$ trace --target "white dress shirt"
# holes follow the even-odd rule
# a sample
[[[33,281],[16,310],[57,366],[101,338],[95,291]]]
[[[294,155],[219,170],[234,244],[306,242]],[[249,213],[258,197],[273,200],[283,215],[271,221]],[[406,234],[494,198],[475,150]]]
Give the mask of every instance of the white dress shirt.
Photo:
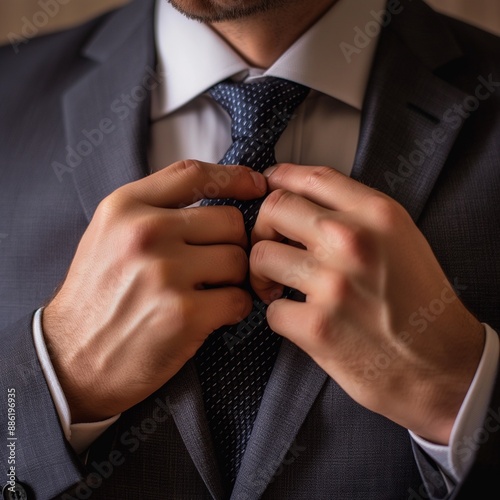
[[[149,157],[150,171],[154,172],[178,160],[192,158],[217,163],[231,144],[230,117],[205,93],[212,85],[227,78],[250,81],[269,76],[285,78],[309,87],[313,90],[301,105],[276,146],[276,157],[279,162],[332,166],[347,175],[351,173],[359,136],[362,106],[378,38],[374,36],[366,48],[346,58],[340,46],[344,43],[354,44],[355,27],[363,28],[375,19],[373,12],[383,11],[387,0],[360,0],[354,9],[349,0],[340,0],[267,70],[251,68],[212,28],[182,16],[166,0],[158,0],[156,14],[156,43],[161,84],[154,91],[152,100]],[[435,445],[410,432],[411,436],[439,465],[454,480],[462,479],[474,457],[474,453],[457,453],[461,443],[465,443],[482,426],[497,373],[499,353],[498,336],[488,325],[484,325],[486,333],[484,352],[475,376],[454,425],[449,446]],[[84,451],[119,415],[103,422],[84,424],[72,424],[69,408],[45,347],[41,325],[41,309],[34,316],[33,329],[36,349],[67,439],[78,453]]]

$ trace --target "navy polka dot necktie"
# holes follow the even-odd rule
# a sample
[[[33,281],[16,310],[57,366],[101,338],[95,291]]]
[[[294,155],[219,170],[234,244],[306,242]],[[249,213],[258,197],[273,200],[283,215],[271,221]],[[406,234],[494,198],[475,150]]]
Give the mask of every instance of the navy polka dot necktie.
[[[252,293],[254,300],[253,312],[238,325],[223,327],[211,334],[196,354],[195,359],[201,384],[206,412],[225,486],[230,489],[234,484],[263,394],[278,352],[281,338],[270,329],[266,320],[264,304]],[[310,90],[306,87],[280,78],[267,78],[254,83],[238,83],[227,81],[218,84],[209,91],[210,95],[227,111],[231,118],[232,145],[219,163],[224,165],[235,164],[246,165],[260,172],[276,163],[274,148],[297,107],[305,98]],[[238,207],[243,214],[248,235],[254,225],[262,199],[241,202],[231,199],[211,199],[202,201],[201,205],[232,205]]]

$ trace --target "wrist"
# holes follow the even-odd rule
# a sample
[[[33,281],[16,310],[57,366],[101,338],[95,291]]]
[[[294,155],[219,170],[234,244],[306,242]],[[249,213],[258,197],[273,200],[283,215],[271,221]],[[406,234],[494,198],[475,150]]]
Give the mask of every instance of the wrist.
[[[486,336],[484,326],[473,318],[462,338],[468,336],[467,344],[460,349],[450,350],[449,357],[453,361],[443,366],[443,369],[432,377],[424,393],[422,409],[421,418],[418,425],[408,428],[413,432],[430,442],[442,445],[448,445],[458,415],[476,373],[482,357]],[[457,332],[457,338],[461,334]]]
[[[97,391],[89,391],[84,388],[90,385],[84,381],[90,380],[91,367],[83,368],[76,361],[79,356],[73,351],[65,340],[70,338],[61,321],[54,305],[50,304],[42,310],[41,320],[43,335],[52,366],[62,391],[70,412],[70,423],[95,422],[107,419],[115,414],[104,411],[101,405],[95,405]],[[101,411],[97,411],[91,406],[99,406]]]

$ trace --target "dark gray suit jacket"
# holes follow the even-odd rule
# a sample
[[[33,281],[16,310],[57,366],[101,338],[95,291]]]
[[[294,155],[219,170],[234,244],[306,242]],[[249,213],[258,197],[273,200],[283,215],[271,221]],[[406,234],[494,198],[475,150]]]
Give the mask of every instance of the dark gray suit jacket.
[[[31,327],[33,311],[48,301],[63,278],[78,243],[98,203],[115,188],[146,175],[149,101],[145,77],[155,65],[152,0],[137,0],[123,8],[71,30],[38,38],[20,46],[17,56],[9,46],[0,49],[0,256],[1,422],[0,470],[8,469],[8,450],[5,445],[7,388],[16,388],[16,477],[39,500],[50,498],[136,499],[141,498],[192,499],[225,499],[204,414],[199,382],[191,361],[162,389],[126,413],[91,447],[88,457],[77,457],[65,439],[33,346]],[[419,0],[405,0],[403,10],[382,33],[367,92],[353,178],[387,193],[403,204],[426,236],[450,280],[458,285],[462,300],[479,319],[500,331],[500,92],[500,39],[437,14]],[[358,405],[303,352],[285,340],[270,380],[231,499],[365,499],[444,498],[443,482],[432,461],[413,445],[406,430]],[[497,383],[475,463],[464,483],[454,489],[455,498],[476,498],[478,488],[500,486],[500,441],[498,429],[500,388]],[[136,96],[126,104],[119,103],[123,94]],[[101,136],[93,131],[101,125],[108,131]],[[472,453],[475,443],[460,452]]]

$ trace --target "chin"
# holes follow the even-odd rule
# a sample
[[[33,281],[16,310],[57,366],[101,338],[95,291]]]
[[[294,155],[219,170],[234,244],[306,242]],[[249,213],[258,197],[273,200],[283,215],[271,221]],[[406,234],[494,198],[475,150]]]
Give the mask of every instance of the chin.
[[[246,17],[268,10],[273,7],[280,6],[289,2],[286,0],[168,0],[176,9],[188,17],[194,19],[205,22],[213,22],[240,19]]]

